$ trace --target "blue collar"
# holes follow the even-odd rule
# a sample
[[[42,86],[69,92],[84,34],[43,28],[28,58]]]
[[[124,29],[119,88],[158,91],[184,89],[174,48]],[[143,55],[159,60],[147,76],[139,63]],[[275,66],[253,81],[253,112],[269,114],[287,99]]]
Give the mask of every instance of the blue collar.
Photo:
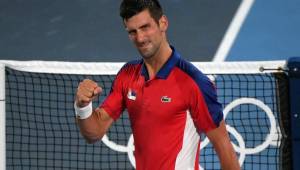
[[[158,78],[162,79],[166,79],[170,73],[172,69],[176,66],[177,63],[180,58],[180,54],[177,52],[173,46],[170,46],[172,50],[172,53],[170,57],[160,70],[158,72],[155,77]],[[145,63],[143,62],[142,66],[141,73],[145,78],[145,80],[149,80],[149,76]]]

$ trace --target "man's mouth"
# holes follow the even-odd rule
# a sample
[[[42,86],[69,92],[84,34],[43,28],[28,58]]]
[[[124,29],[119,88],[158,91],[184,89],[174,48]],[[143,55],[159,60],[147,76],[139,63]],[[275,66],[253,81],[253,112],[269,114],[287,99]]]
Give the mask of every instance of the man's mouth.
[[[147,48],[149,44],[149,42],[142,42],[144,43],[139,43],[138,46],[140,48]]]

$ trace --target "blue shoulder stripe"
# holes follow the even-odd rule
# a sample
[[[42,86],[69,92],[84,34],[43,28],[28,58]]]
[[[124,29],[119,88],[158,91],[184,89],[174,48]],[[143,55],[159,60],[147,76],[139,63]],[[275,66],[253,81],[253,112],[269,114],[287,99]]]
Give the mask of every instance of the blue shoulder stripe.
[[[209,78],[205,75],[197,68],[192,64],[182,59],[180,59],[177,64],[177,67],[186,73],[195,81],[203,95],[208,108],[210,114],[215,124],[215,125],[219,126],[220,121],[223,119],[223,115],[222,106],[219,102],[218,103],[216,90],[213,84]]]

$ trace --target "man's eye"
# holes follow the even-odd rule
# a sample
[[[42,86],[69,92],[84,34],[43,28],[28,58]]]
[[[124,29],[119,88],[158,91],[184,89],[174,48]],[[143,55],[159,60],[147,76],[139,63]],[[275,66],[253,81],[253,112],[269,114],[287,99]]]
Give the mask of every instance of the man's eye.
[[[133,36],[137,33],[134,31],[130,31],[127,33],[131,36]]]
[[[140,28],[144,31],[148,30],[150,26],[148,25],[146,25]]]

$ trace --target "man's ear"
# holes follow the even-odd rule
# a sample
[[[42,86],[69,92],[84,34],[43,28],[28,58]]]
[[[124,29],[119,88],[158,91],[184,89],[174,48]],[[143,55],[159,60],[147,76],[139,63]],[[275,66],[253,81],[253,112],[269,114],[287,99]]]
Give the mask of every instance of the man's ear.
[[[168,27],[168,20],[166,16],[164,14],[159,20],[159,26],[161,30],[161,31],[166,32]]]

